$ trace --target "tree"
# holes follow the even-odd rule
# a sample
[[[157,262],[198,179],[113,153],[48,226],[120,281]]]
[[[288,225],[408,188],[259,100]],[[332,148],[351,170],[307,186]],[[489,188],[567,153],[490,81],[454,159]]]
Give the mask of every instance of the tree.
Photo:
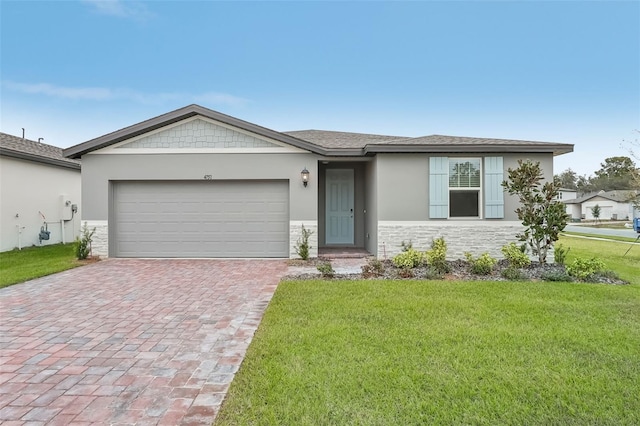
[[[601,169],[595,172],[595,177],[591,178],[590,181],[596,191],[603,190],[607,191],[621,189],[633,189],[634,181],[638,173],[634,162],[629,157],[623,156],[617,156],[611,157],[605,159],[604,163],[601,163]]]
[[[534,255],[538,257],[540,263],[546,263],[548,251],[559,238],[559,234],[567,224],[568,217],[563,203],[556,201],[560,186],[559,180],[555,179],[551,182],[542,183],[543,175],[539,162],[534,163],[529,160],[525,161],[518,160],[518,168],[514,169],[508,168],[508,180],[502,182],[502,186],[507,190],[510,195],[518,195],[521,205],[515,211],[525,227],[525,231],[517,235],[518,239],[526,243]]]
[[[632,184],[632,189],[638,191],[634,194],[632,193],[629,198],[629,201],[631,201],[635,207],[635,208],[640,210],[640,169],[636,169]],[[630,141],[626,140],[623,140],[623,146],[627,146],[626,147],[629,153],[636,161],[640,161],[640,143],[637,137],[635,139]],[[633,133],[640,135],[640,130],[635,129]]]
[[[592,216],[594,217],[596,225],[598,223],[601,211],[599,204],[596,204],[596,205],[592,207]]]
[[[572,189],[577,190],[578,188],[577,183],[578,177],[576,173],[570,168],[556,175],[560,182],[561,188]]]

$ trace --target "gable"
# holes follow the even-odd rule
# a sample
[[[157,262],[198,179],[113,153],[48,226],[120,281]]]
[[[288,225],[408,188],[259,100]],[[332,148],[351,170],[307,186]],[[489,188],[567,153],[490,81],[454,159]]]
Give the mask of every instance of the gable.
[[[135,137],[96,151],[96,153],[122,154],[129,153],[163,153],[224,152],[304,152],[301,149],[240,129],[202,117],[196,116]]]

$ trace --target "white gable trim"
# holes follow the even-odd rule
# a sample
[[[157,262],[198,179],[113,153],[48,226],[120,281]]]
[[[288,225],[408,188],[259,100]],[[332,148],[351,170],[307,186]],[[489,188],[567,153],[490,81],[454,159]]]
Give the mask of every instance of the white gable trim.
[[[298,148],[273,139],[262,136],[200,115],[197,115],[137,136],[95,151],[91,154],[182,154],[205,153],[307,153],[309,151]],[[124,148],[123,146],[147,137],[161,133],[196,120],[201,120],[266,142],[275,145],[275,147],[237,148],[128,148]]]

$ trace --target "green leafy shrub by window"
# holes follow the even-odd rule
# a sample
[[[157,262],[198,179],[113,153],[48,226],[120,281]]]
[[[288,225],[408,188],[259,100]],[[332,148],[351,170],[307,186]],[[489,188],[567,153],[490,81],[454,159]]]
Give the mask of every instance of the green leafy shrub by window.
[[[470,269],[472,273],[479,275],[489,275],[498,261],[487,253],[484,253],[475,260],[470,252],[465,252],[465,256],[467,260],[470,264]]]
[[[309,239],[313,232],[312,230],[306,229],[302,224],[302,232],[301,230],[302,235],[297,241],[295,246],[295,250],[298,255],[302,260],[308,260],[309,256],[309,251],[311,247],[309,244]]]
[[[317,267],[317,270],[320,272],[322,276],[328,278],[332,278],[335,274],[335,272],[330,262],[322,262],[324,263],[320,263]]]
[[[450,267],[446,260],[447,248],[446,242],[443,237],[432,240],[431,249],[426,251],[425,256],[427,262],[430,267],[434,269],[438,274],[442,274],[450,272]]]
[[[555,263],[562,265],[564,265],[566,260],[566,258],[570,250],[570,248],[566,248],[561,245],[562,244],[557,244],[554,248],[554,255]]]
[[[379,277],[384,275],[385,268],[383,263],[379,260],[375,258],[371,258],[366,264],[362,266],[362,277],[365,278]]]
[[[75,246],[75,250],[77,259],[81,260],[85,260],[91,255],[92,249],[91,245],[92,241],[92,238],[96,231],[95,227],[90,231],[86,222],[85,222],[81,230],[81,235],[76,238]]]
[[[512,242],[502,247],[501,251],[509,263],[511,267],[518,268],[528,267],[531,263],[531,261],[526,253],[519,247],[513,242]]]
[[[393,264],[398,268],[409,269],[415,268],[423,263],[423,254],[411,248],[406,251],[401,252],[392,259]]]
[[[567,266],[567,272],[572,276],[580,280],[587,280],[589,276],[595,274],[604,270],[606,265],[600,260],[594,257],[590,259],[579,258],[575,259],[572,264]]]

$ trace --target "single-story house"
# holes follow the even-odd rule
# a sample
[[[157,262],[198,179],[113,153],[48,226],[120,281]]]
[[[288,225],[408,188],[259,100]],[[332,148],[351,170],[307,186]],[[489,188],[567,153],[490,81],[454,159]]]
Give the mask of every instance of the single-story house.
[[[81,203],[81,168],[80,161],[63,157],[61,148],[0,132],[0,252],[33,245],[45,245],[73,241],[79,233],[80,225],[80,217],[77,211]]]
[[[640,196],[640,191],[630,190],[614,190],[612,191],[602,191],[590,194],[577,198],[563,201],[567,206],[567,213],[571,215],[571,219],[579,219],[594,220],[593,209],[597,204],[600,208],[599,220],[630,220],[636,216],[633,204],[631,200]]]
[[[83,222],[96,229],[93,246],[95,254],[114,257],[296,257],[295,245],[301,235],[301,226],[311,230],[311,256],[328,247],[357,247],[381,258],[393,256],[401,250],[401,242],[411,240],[414,247],[427,250],[433,238],[445,237],[451,258],[462,258],[464,250],[479,253],[487,251],[499,257],[501,245],[513,240],[522,227],[515,212],[519,199],[505,193],[501,185],[508,168],[516,168],[519,158],[541,162],[546,179],[553,179],[553,156],[573,152],[571,144],[433,135],[421,137],[407,137],[315,130],[279,132],[196,105],[190,105],[66,149],[64,156],[82,160]]]

